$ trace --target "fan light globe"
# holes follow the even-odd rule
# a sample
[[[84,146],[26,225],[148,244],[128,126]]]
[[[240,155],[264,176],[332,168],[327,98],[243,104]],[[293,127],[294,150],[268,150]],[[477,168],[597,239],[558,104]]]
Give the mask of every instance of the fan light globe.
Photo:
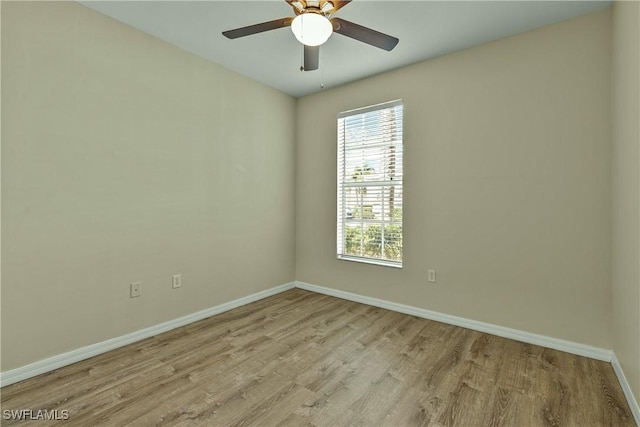
[[[333,27],[330,21],[322,15],[315,13],[304,13],[295,17],[291,24],[291,28],[297,40],[303,44],[309,46],[319,46],[326,42],[333,31]]]

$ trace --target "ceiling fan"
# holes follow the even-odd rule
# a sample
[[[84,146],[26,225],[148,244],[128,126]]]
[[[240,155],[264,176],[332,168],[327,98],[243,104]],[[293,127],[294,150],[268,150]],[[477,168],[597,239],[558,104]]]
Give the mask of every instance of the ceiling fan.
[[[334,32],[385,50],[390,51],[397,45],[399,39],[349,21],[331,16],[352,0],[285,0],[293,9],[296,16],[283,18],[226,31],[221,33],[228,38],[233,39],[276,29],[290,26],[297,40],[304,44],[304,64],[301,70],[308,71],[319,69],[319,48],[328,38]]]

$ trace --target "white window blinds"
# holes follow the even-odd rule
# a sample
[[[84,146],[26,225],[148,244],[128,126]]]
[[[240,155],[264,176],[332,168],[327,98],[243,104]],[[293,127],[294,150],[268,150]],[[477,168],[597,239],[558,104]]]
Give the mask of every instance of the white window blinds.
[[[341,259],[352,260],[401,267],[403,234],[402,229],[403,183],[403,102],[399,100],[360,109],[344,112],[338,116],[337,256]]]

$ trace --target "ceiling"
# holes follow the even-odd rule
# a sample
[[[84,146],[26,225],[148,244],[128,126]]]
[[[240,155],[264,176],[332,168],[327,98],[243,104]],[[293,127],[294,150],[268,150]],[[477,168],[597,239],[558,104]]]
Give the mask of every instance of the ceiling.
[[[293,15],[293,10],[284,0],[234,1],[79,1],[84,5],[151,35],[295,97],[299,97],[400,67],[519,33],[608,7],[611,1],[392,1],[356,0],[342,8],[336,16],[399,38],[400,42],[393,51],[388,52],[334,33],[320,49],[320,69],[301,73],[302,49],[288,27],[233,40],[223,37],[222,31]]]

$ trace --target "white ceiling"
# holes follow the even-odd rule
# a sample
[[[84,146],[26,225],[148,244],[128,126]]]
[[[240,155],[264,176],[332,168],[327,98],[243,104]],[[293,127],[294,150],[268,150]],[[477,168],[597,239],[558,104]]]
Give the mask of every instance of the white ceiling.
[[[297,97],[320,91],[322,85],[328,88],[407,65],[605,8],[610,5],[610,1],[394,1],[356,0],[342,8],[335,16],[363,25],[399,38],[400,42],[393,51],[387,52],[335,33],[320,49],[320,70],[300,72],[302,49],[288,27],[233,40],[226,39],[220,32],[227,30],[293,15],[292,9],[284,0],[234,1],[80,1],[84,5],[151,35],[284,92]]]

